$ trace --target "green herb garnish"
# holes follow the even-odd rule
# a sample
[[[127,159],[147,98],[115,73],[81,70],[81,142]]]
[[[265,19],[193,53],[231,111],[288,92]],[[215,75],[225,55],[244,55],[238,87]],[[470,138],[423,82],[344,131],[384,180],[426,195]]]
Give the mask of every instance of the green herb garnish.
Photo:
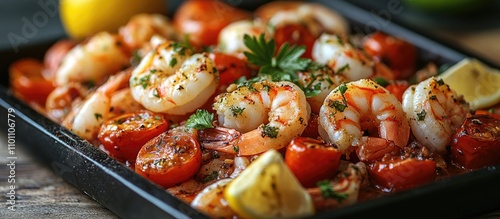
[[[317,185],[321,192],[321,195],[326,199],[335,199],[339,202],[341,202],[346,199],[349,195],[347,194],[338,193],[334,191],[329,180],[325,180],[317,182]]]
[[[213,119],[214,119],[214,115],[210,113],[206,110],[198,109],[195,113],[190,116],[185,125],[188,128],[194,128],[200,130],[214,127],[212,123]]]
[[[278,135],[279,128],[277,127],[271,126],[267,124],[262,126],[262,131],[261,136],[264,137],[276,138]]]
[[[424,110],[423,110],[419,113],[417,113],[417,117],[418,121],[423,121],[424,120],[426,115],[426,111]]]

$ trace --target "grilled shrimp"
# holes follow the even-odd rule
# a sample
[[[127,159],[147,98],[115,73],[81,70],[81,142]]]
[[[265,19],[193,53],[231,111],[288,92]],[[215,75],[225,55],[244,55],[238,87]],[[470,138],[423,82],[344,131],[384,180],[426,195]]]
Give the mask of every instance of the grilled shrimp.
[[[431,77],[415,85],[413,85],[407,89],[403,95],[402,105],[410,123],[412,132],[416,139],[430,150],[434,152],[445,153],[446,147],[449,143],[453,134],[465,119],[469,111],[469,104],[460,96],[446,84],[442,80],[435,77]]]
[[[70,113],[66,116],[62,122],[62,125],[84,139],[91,141],[95,139],[100,128],[103,122],[107,120],[111,115],[110,113],[112,94],[122,88],[126,87],[130,76],[130,71],[123,71],[116,74],[111,77],[93,93],[89,95],[86,99],[77,106],[73,107]]]
[[[194,111],[205,103],[216,90],[219,80],[219,75],[214,63],[206,53],[190,55],[190,51],[186,48],[182,47],[179,43],[169,41],[161,44],[143,58],[140,64],[133,70],[130,82],[131,93],[135,100],[142,104],[148,110],[174,115],[184,115]]]
[[[191,203],[191,206],[198,210],[203,212],[209,215],[219,218],[233,218],[235,215],[234,211],[230,208],[227,202],[224,197],[224,190],[229,183],[233,179],[222,179],[210,185],[201,191],[194,199]]]
[[[334,180],[330,181],[330,185],[333,191],[337,196],[327,198],[323,196],[320,188],[311,188],[306,191],[311,195],[316,209],[319,210],[327,209],[337,207],[341,207],[353,204],[357,202],[359,195],[360,187],[366,183],[367,183],[368,176],[367,169],[365,163],[361,162],[355,163],[357,164],[343,162],[341,170],[337,175]]]
[[[348,22],[341,16],[334,11],[319,4],[313,3],[298,2],[276,1],[264,5],[257,9],[255,13],[259,18],[273,27],[289,24],[294,24],[298,23],[303,24],[311,31],[316,38],[324,32],[346,36],[347,36],[349,27]]]
[[[73,47],[64,57],[61,65],[55,74],[55,83],[60,86],[71,82],[88,83],[99,84],[106,79],[109,75],[117,72],[125,67],[129,66],[129,58],[117,36],[104,32],[100,32],[92,37],[86,42]]]
[[[229,153],[233,153],[237,152],[241,155],[252,155],[261,153],[273,148],[276,149],[284,147],[290,142],[293,137],[298,136],[303,132],[309,119],[310,111],[303,91],[296,85],[290,82],[276,82],[262,81],[246,86],[242,86],[231,92],[222,94],[216,97],[213,106],[218,115],[218,121],[221,126],[244,133],[230,142],[221,147],[209,148]]]
[[[75,104],[82,101],[85,98],[89,91],[79,83],[70,83],[65,85],[56,87],[49,95],[47,98],[45,106],[46,115],[51,119],[59,123],[62,121],[71,110],[74,105]]]
[[[246,33],[251,36],[257,36],[262,33],[265,33],[265,25],[259,21],[247,20],[242,20],[240,21],[236,21],[228,25],[221,30],[219,34],[218,43],[218,48],[221,52],[225,53],[234,54],[241,54],[245,51],[249,51],[243,41],[243,37]]]
[[[360,50],[355,48],[348,42],[338,35],[322,34],[316,41],[313,46],[312,53],[313,60],[321,64],[327,65],[331,68],[338,74],[343,74],[349,81],[353,81],[366,78],[371,78],[379,76],[390,80],[394,77],[389,68],[384,65],[380,62],[375,62]]]
[[[328,67],[324,67],[319,69],[308,72],[298,72],[299,83],[304,87],[309,88],[313,88],[320,91],[318,94],[307,98],[307,102],[310,104],[312,112],[318,114],[321,106],[323,103],[327,95],[335,88],[339,85],[348,81],[342,74],[336,74]]]
[[[372,130],[375,126],[380,137],[393,142],[397,146],[401,148],[405,147],[409,139],[410,128],[401,104],[396,97],[387,90],[370,79],[362,79],[357,81],[347,83],[339,86],[330,93],[326,98],[320,110],[319,119],[319,133],[322,138],[337,145],[341,151],[345,153],[349,146],[359,146],[364,143],[362,139],[363,134],[363,130]]]
[[[173,26],[168,17],[160,14],[139,14],[132,17],[127,24],[119,29],[119,34],[122,38],[124,43],[132,50],[136,50],[142,48],[146,44],[148,44],[152,36],[157,35],[162,37],[166,39],[175,39],[175,30]]]

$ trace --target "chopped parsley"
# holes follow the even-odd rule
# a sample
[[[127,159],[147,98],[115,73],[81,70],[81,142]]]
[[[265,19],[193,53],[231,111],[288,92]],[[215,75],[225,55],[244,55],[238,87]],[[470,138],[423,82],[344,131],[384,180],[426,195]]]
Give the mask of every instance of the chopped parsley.
[[[219,175],[218,171],[212,171],[212,172],[204,177],[201,181],[202,183],[206,183],[217,179]]]
[[[438,79],[437,82],[439,86],[441,86],[445,84],[443,80],[442,79]]]
[[[417,117],[418,121],[423,121],[424,120],[426,115],[426,111],[424,110],[423,110],[419,113],[417,113]]]
[[[233,150],[237,153],[239,152],[239,147],[237,146],[233,146]]]
[[[347,198],[348,196],[348,194],[344,194],[335,192],[333,189],[329,180],[325,180],[317,182],[317,185],[321,192],[321,195],[326,199],[335,199],[339,202],[341,202]]]
[[[137,50],[133,52],[130,62],[132,66],[138,66],[140,63],[142,58],[141,57],[139,54],[139,51]]]
[[[343,74],[345,70],[349,70],[350,68],[349,64],[346,64],[344,65],[337,70],[336,74]]]
[[[379,77],[375,77],[377,78],[373,78],[373,82],[374,81],[381,86],[385,87],[390,84],[386,79]]]
[[[231,106],[230,109],[231,110],[234,117],[238,117],[237,116],[242,114],[245,109],[245,108],[240,107],[236,106]]]
[[[102,114],[98,113],[94,113],[94,116],[96,120],[102,119]]]
[[[172,58],[170,62],[169,61],[169,66],[172,67],[174,67],[177,63],[177,59],[176,58]]]
[[[213,119],[214,119],[214,115],[206,110],[198,109],[195,113],[190,116],[185,125],[188,128],[192,128],[200,130],[214,127],[212,123]]]
[[[278,135],[279,128],[277,127],[271,126],[267,124],[262,126],[262,131],[261,136],[264,137],[276,138]]]
[[[345,84],[342,84],[337,87],[337,88],[340,93],[342,97],[342,102],[341,102],[337,100],[330,102],[329,105],[331,108],[335,108],[338,111],[343,112],[348,105],[346,99],[344,95],[348,88],[347,87]]]

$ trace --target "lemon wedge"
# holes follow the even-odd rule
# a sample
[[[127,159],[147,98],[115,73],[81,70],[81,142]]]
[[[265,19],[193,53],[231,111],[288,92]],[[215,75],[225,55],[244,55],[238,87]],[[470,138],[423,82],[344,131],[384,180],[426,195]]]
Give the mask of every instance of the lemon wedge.
[[[61,0],[59,6],[61,21],[68,36],[77,39],[81,39],[101,31],[116,32],[120,26],[125,25],[133,15],[141,13],[166,13],[165,0],[131,0],[127,1],[119,0]]]
[[[487,66],[483,63],[475,59],[467,58],[454,65],[438,76],[439,77],[454,90],[459,94],[463,95],[465,100],[470,104],[471,109],[484,109],[492,106],[500,102],[500,70],[491,68]]]
[[[312,215],[314,212],[314,205],[311,197],[298,181],[290,170],[286,165],[281,155],[275,150],[269,150],[263,154],[253,162],[236,178],[227,186],[224,192],[224,196],[231,208],[239,215],[245,218],[291,218]]]

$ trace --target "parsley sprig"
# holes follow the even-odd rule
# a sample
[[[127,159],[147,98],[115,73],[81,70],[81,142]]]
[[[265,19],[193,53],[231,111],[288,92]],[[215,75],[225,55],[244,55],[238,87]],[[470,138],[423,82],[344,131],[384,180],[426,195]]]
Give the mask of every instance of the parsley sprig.
[[[214,119],[214,115],[206,110],[199,109],[193,114],[192,114],[186,122],[185,125],[188,128],[192,128],[200,130],[214,127],[212,123],[213,119]]]
[[[260,67],[258,74],[258,78],[269,78],[273,81],[291,81],[300,87],[305,93],[307,97],[311,97],[320,93],[321,86],[312,85],[312,82],[305,86],[302,86],[298,81],[297,71],[305,71],[317,69],[317,64],[313,63],[311,59],[301,58],[302,55],[306,50],[305,46],[297,46],[291,45],[287,42],[282,45],[276,54],[276,42],[272,39],[267,41],[262,33],[259,37],[251,36],[244,34],[244,43],[250,51],[245,51],[244,54],[247,58],[249,62]],[[254,80],[252,81],[259,81],[260,79]]]

